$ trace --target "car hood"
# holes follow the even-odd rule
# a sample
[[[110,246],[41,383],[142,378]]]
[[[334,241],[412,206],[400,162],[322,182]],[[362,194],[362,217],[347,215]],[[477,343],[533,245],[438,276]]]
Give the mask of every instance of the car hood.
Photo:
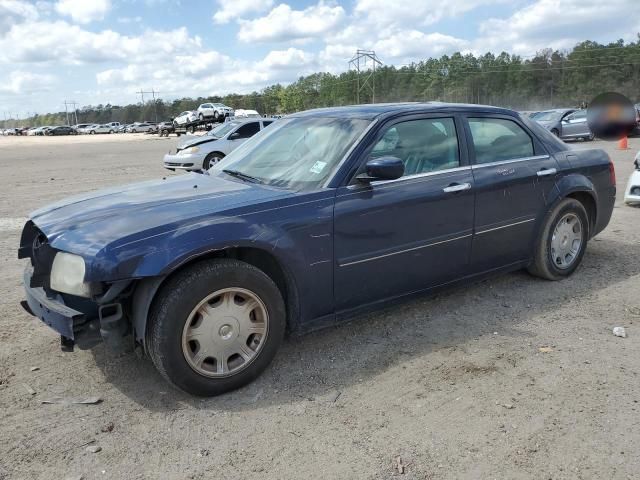
[[[210,136],[196,136],[195,138],[191,138],[184,140],[178,144],[177,149],[181,150],[185,148],[195,146],[214,141],[219,140],[218,138]]]
[[[189,173],[169,178],[107,189],[69,198],[33,212],[30,217],[33,222],[47,237],[50,245],[57,249],[79,254],[89,258],[110,244],[140,241],[196,223],[203,219],[241,206],[257,204],[267,201],[292,195],[290,192],[235,180],[223,173],[213,175]]]

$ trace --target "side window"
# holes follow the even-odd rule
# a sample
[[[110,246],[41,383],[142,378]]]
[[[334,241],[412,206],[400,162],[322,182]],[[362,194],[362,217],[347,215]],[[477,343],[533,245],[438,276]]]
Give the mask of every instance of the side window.
[[[430,118],[403,122],[394,125],[384,132],[383,136],[372,149],[371,157],[393,156],[401,159],[405,166],[405,176],[442,170],[460,166],[458,140],[453,118]]]
[[[263,124],[263,128],[266,127],[272,123],[274,122],[272,121],[264,121],[262,122]]]
[[[250,122],[239,127],[236,131],[240,136],[235,138],[248,138],[254,135],[259,132],[260,126],[258,122]]]
[[[468,120],[471,131],[476,160],[477,164],[534,156],[534,149],[531,137],[515,121],[495,118],[469,118]]]

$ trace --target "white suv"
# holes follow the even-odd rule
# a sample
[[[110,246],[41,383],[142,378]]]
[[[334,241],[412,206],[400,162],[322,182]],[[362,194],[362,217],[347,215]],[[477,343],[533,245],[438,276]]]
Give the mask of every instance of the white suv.
[[[231,108],[220,103],[206,103],[200,105],[197,110],[198,117],[201,121],[212,117],[215,121],[220,122],[224,121],[225,117],[229,117],[234,115],[234,110]]]

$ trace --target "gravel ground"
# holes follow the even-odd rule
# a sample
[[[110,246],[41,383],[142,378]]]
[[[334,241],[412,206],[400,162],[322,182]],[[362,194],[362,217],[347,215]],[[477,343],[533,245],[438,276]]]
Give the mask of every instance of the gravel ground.
[[[221,479],[345,478],[470,479],[637,479],[640,468],[640,209],[623,205],[622,195],[640,139],[630,140],[631,151],[616,151],[613,144],[596,141],[593,145],[607,149],[616,163],[619,194],[611,225],[590,244],[581,267],[571,278],[560,282],[541,281],[521,271],[431,297],[418,299],[331,329],[288,340],[272,365],[256,382],[234,393],[203,401],[171,390],[148,361],[133,354],[116,356],[101,346],[91,351],[61,354],[57,335],[20,309],[22,262],[16,259],[19,231],[26,216],[32,209],[65,196],[105,186],[168,175],[161,166],[161,157],[177,140],[138,135],[98,137],[26,138],[0,137],[0,174],[3,196],[0,208],[0,396],[0,479],[98,479],[212,478]],[[103,401],[96,405],[50,405],[40,403],[49,398],[99,396]],[[613,337],[613,326],[625,326],[629,338]],[[102,447],[96,454],[87,450],[87,446]]]

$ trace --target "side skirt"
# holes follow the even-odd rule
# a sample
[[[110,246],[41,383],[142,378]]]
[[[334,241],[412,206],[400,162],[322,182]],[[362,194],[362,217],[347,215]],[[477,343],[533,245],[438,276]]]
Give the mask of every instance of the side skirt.
[[[304,323],[300,324],[296,330],[291,332],[294,336],[301,335],[356,319],[358,317],[371,312],[384,310],[402,303],[417,297],[433,295],[442,291],[450,290],[475,282],[525,268],[532,262],[529,258],[528,260],[516,262],[500,267],[469,275],[456,280],[434,286],[393,297],[383,299],[350,309],[341,311],[334,314],[323,316]]]

